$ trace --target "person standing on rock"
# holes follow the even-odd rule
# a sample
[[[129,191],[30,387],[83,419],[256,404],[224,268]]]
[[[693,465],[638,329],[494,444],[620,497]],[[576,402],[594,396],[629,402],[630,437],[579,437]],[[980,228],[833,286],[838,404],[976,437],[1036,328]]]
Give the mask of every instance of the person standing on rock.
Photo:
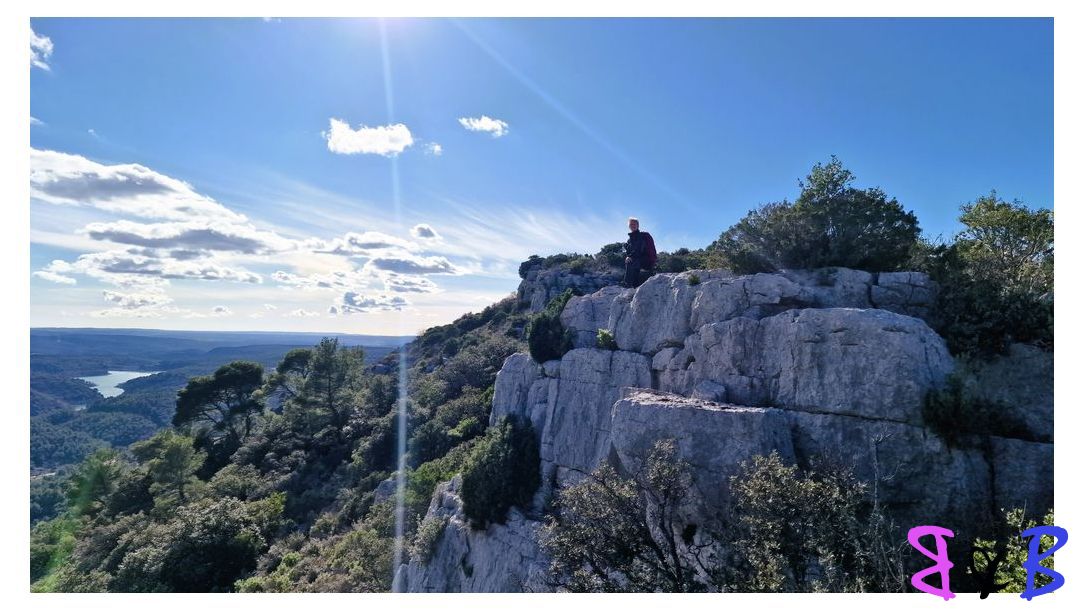
[[[652,236],[647,232],[640,231],[638,218],[630,217],[628,221],[629,237],[624,246],[625,256],[625,276],[622,285],[626,287],[638,287],[642,282],[642,270],[651,270],[656,264],[657,253]]]

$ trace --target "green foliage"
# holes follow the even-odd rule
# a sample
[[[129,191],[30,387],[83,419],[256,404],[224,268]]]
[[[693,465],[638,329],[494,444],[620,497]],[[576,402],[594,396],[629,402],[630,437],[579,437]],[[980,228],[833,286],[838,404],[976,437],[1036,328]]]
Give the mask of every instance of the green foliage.
[[[418,524],[415,536],[412,540],[408,550],[412,560],[421,563],[427,563],[434,553],[448,522],[448,517],[440,517],[428,516]]]
[[[993,435],[997,436],[1027,439],[1031,438],[1027,428],[1010,414],[1006,407],[981,399],[966,392],[961,377],[954,375],[948,378],[943,388],[929,391],[925,398],[922,413],[925,425],[937,434],[950,446],[959,446],[978,437]]]
[[[154,499],[155,507],[160,510],[168,510],[193,500],[201,490],[204,484],[195,476],[207,458],[206,452],[195,449],[191,438],[166,430],[145,441],[133,445],[131,451],[140,463],[144,465],[152,483],[149,490]]]
[[[69,481],[68,506],[74,516],[95,516],[104,508],[109,496],[115,490],[121,471],[121,459],[115,450],[103,449],[97,451],[79,465]]]
[[[740,473],[730,479],[737,529],[734,535],[734,547],[741,560],[731,580],[739,590],[767,592],[856,591],[902,590],[904,586],[902,562],[898,549],[890,555],[875,555],[880,550],[893,550],[884,543],[886,531],[878,529],[885,521],[876,507],[866,508],[866,485],[856,480],[849,469],[837,467],[801,471],[796,465],[785,465],[776,451],[767,456],[758,456],[740,465]]]
[[[507,416],[491,428],[474,449],[463,470],[462,494],[465,513],[474,528],[483,528],[490,522],[504,523],[508,509],[515,505],[528,506],[535,491],[540,485],[538,441],[530,423]]]
[[[61,514],[67,506],[68,477],[70,476],[70,469],[64,469],[59,472],[31,477],[30,486],[30,521],[31,525],[40,521],[49,520]]]
[[[212,375],[193,377],[178,394],[176,410],[173,420],[174,426],[201,429],[206,433],[206,438],[211,444],[224,442],[231,452],[251,433],[255,416],[264,409],[256,394],[263,384],[263,367],[257,363],[246,361],[235,361],[217,369]]]
[[[618,346],[616,341],[612,332],[603,328],[597,330],[596,340],[596,344],[598,348],[606,350],[617,350]]]
[[[688,283],[689,281],[690,286],[694,286],[699,285],[701,281],[700,277],[696,274],[690,274],[688,278]]]
[[[530,354],[535,361],[541,363],[549,360],[558,359],[572,348],[572,333],[564,327],[560,319],[560,315],[568,301],[574,294],[573,289],[568,289],[560,295],[552,299],[545,309],[534,316],[527,326],[527,337]]]
[[[1026,519],[1025,511],[1021,507],[1004,511],[993,538],[978,538],[973,541],[970,560],[967,572],[981,593],[981,598],[985,598],[987,594],[1000,592],[1019,593],[1024,591],[1026,584],[1026,573],[1022,565],[1028,556],[1028,540],[1021,537],[1021,533],[1038,525],[1034,520]],[[1038,573],[1035,577],[1035,587],[1042,587],[1052,581],[1048,575]],[[1041,537],[1041,550],[1048,550],[1055,542],[1052,537],[1045,535]],[[1048,509],[1041,524],[1054,526],[1053,510]],[[1054,570],[1054,556],[1050,556],[1039,562],[1046,568]]]
[[[642,468],[633,477],[621,477],[610,465],[604,464],[582,481],[562,490],[558,495],[556,515],[548,518],[542,542],[552,559],[550,570],[552,578],[563,587],[575,592],[685,592],[711,589],[709,585],[696,579],[697,567],[712,562],[711,554],[695,540],[696,526],[684,523],[678,512],[679,505],[688,493],[691,482],[690,466],[678,458],[674,440],[661,440],[655,444]]]
[[[855,178],[834,155],[827,164],[816,163],[804,182],[800,182],[801,192],[795,203],[781,202],[768,204],[750,213],[722,234],[709,248],[719,253],[735,273],[767,272],[790,268],[846,267],[871,271],[891,271],[901,269],[907,262],[920,233],[917,218],[878,188],[861,190],[851,186]]]
[[[962,207],[960,220],[966,228],[956,235],[953,244],[922,244],[914,256],[914,266],[926,272],[941,285],[934,324],[954,355],[986,356],[1003,353],[1010,342],[1026,342],[1050,348],[1053,344],[1054,311],[1053,307],[1054,227],[1052,211],[1044,209],[1032,210],[1022,203],[1001,201],[994,192]]]

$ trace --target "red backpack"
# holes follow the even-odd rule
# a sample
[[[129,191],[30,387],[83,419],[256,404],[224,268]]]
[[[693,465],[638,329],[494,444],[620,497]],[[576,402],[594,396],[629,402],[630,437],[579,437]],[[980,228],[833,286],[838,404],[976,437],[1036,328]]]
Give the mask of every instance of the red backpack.
[[[646,267],[651,268],[655,266],[657,261],[657,253],[653,238],[649,232],[643,232],[646,243]]]

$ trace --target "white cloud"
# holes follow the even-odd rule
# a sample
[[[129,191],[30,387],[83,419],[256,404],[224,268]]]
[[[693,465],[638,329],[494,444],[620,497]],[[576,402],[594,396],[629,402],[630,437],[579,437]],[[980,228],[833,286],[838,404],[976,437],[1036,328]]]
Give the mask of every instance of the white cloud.
[[[377,294],[367,297],[355,292],[347,292],[343,294],[339,302],[328,309],[330,314],[350,314],[377,311],[390,311],[399,310],[410,304],[406,299],[398,295],[382,294]]]
[[[31,26],[30,33],[30,65],[48,71],[51,69],[48,62],[53,52],[53,44],[50,38],[46,36],[39,36]]]
[[[325,242],[316,242],[311,245],[313,252],[334,254],[346,256],[371,256],[376,251],[392,249],[414,250],[417,246],[407,240],[376,231],[367,231],[360,233],[350,232],[341,237]]]
[[[222,305],[213,306],[211,315],[218,317],[229,316],[234,315],[232,311],[229,307]]]
[[[45,124],[44,122],[31,115],[30,118],[30,125],[33,126],[44,126]]]
[[[441,156],[443,153],[443,147],[438,143],[432,142],[425,145],[425,152],[430,155],[437,156]]]
[[[96,131],[92,128],[88,128],[87,133],[91,136],[95,138],[99,138],[99,136]]]
[[[403,123],[373,127],[361,126],[357,129],[352,129],[348,123],[332,117],[329,130],[322,133],[327,142],[327,146],[330,151],[341,154],[374,154],[390,157],[398,155],[415,142],[410,131]]]
[[[103,165],[81,156],[32,148],[30,156],[30,185],[32,198],[48,203],[91,207],[110,212],[145,218],[172,221],[190,221],[243,223],[247,221],[245,216],[234,212],[210,198],[197,193],[187,183],[158,173],[138,164]]]
[[[389,273],[382,277],[386,290],[397,292],[430,293],[439,291],[436,284],[427,278],[421,277]]]
[[[40,270],[33,273],[32,275],[55,283],[73,285],[77,283],[76,279],[69,276],[65,276],[59,273],[51,271]]]
[[[108,223],[91,223],[79,232],[96,240],[110,241],[120,244],[150,248],[179,250],[182,258],[194,258],[183,253],[190,253],[197,257],[207,251],[224,251],[251,254],[258,254],[288,250],[295,247],[295,243],[272,232],[261,231],[248,224],[232,224],[195,221],[164,223],[137,223],[125,220]]]
[[[468,131],[489,133],[495,138],[506,135],[508,131],[508,124],[504,121],[483,115],[477,118],[467,117],[458,118],[459,123]]]
[[[160,292],[142,293],[121,293],[107,290],[103,292],[103,298],[115,307],[126,310],[134,310],[159,307],[172,302],[171,298]]]
[[[442,256],[422,256],[404,252],[378,256],[374,257],[367,262],[365,267],[370,269],[403,274],[417,275],[426,274],[456,274],[459,270],[446,258]]]
[[[420,223],[411,228],[411,235],[416,238],[424,240],[439,240],[440,236],[434,228],[428,224]]]
[[[270,304],[264,303],[266,304],[263,304],[264,309],[268,311],[273,311],[277,309],[277,305]]]
[[[285,316],[302,318],[319,317],[320,313],[313,311],[307,310],[303,308],[298,308],[290,312]]]
[[[56,259],[39,272],[69,277],[73,274],[81,274],[117,286],[161,286],[171,279],[221,280],[244,283],[261,283],[261,276],[243,269],[230,267],[211,259],[188,261],[157,257],[126,250],[115,250],[80,255],[73,263]]]

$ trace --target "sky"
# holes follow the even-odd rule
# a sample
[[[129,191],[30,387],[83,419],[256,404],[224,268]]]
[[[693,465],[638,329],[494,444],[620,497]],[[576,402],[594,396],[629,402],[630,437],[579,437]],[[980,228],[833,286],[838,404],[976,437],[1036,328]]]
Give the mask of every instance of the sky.
[[[637,216],[662,250],[704,247],[752,208],[798,195],[798,179],[834,154],[855,174],[857,187],[878,186],[917,215],[926,237],[952,237],[961,205],[991,191],[1034,207],[1053,208],[1053,31],[1050,19],[507,19],[255,19],[35,19],[31,21],[30,207],[31,326],[102,327],[411,334],[484,307],[516,291],[519,263],[532,254],[594,253],[604,244],[625,240],[627,216]]]

